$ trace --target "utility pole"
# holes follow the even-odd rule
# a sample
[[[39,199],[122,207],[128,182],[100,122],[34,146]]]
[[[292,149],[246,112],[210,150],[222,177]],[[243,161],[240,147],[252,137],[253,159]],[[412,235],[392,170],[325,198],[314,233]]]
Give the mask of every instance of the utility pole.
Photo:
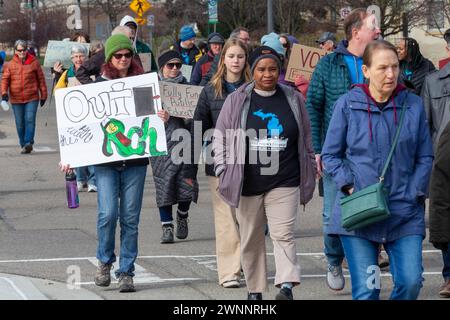
[[[273,1],[271,0],[267,0],[267,32],[270,33],[274,31],[274,26],[273,9]]]
[[[36,24],[35,21],[35,13],[34,0],[30,0],[31,4],[31,22],[30,26],[31,32],[31,41],[34,45],[35,35]]]

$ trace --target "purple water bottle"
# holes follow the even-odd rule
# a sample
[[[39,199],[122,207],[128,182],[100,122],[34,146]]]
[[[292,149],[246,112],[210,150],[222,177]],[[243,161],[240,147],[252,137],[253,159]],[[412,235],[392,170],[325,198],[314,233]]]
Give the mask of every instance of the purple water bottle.
[[[65,178],[66,182],[66,188],[67,198],[68,208],[74,209],[79,207],[79,201],[77,185],[76,176],[74,172],[73,172],[69,174],[66,174]]]

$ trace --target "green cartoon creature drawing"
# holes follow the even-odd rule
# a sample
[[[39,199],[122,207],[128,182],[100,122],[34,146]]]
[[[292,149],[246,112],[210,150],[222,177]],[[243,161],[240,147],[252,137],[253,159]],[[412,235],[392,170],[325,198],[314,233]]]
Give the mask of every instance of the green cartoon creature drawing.
[[[143,119],[141,127],[131,127],[125,135],[125,125],[119,120],[111,118],[104,125],[100,124],[104,133],[104,138],[102,150],[103,154],[108,157],[113,155],[112,142],[116,147],[117,152],[123,157],[128,157],[134,155],[139,155],[141,156],[145,154],[147,140],[149,140],[150,148],[150,156],[156,156],[165,155],[168,153],[158,151],[156,147],[157,137],[157,132],[155,128],[149,126],[149,118]],[[137,147],[133,149],[132,142],[132,138],[135,133],[138,137]]]

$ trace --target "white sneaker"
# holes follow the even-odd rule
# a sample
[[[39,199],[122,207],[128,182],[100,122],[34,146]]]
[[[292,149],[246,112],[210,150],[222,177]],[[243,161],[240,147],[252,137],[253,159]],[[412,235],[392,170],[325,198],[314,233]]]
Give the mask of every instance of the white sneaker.
[[[327,278],[327,284],[331,290],[339,291],[343,289],[345,285],[345,279],[343,275],[342,268],[341,266],[336,266],[328,265]]]
[[[227,288],[239,288],[240,286],[240,282],[237,280],[236,280],[232,279],[234,280],[229,280],[224,282],[223,284],[222,282],[222,287]]]
[[[94,185],[89,184],[88,187],[88,192],[97,192],[97,187]]]
[[[77,182],[77,188],[78,192],[82,192],[86,191],[86,188],[84,183],[82,182]]]

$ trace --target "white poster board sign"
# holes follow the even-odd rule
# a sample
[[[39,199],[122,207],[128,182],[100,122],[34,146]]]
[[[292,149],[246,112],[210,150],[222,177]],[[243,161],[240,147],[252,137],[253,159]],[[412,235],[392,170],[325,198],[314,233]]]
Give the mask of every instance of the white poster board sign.
[[[285,79],[289,81],[294,82],[297,75],[303,75],[309,81],[315,68],[318,62],[321,58],[327,54],[327,51],[320,49],[297,44],[294,44],[291,53],[286,73]]]
[[[200,94],[203,88],[202,86],[186,85],[166,82],[160,81],[160,90],[163,109],[167,110],[171,116],[189,119],[193,118]]]
[[[152,57],[151,53],[140,53],[139,56],[145,73],[146,72],[150,72],[151,70],[151,61],[152,61],[151,57]]]
[[[86,47],[86,52],[89,53],[89,49],[90,45],[89,43],[83,43],[67,41],[58,41],[50,40],[48,43],[43,66],[46,67],[53,67],[56,61],[60,61],[65,69],[67,69],[72,65],[71,56],[71,50],[74,45],[81,45]]]
[[[167,149],[164,123],[155,113],[161,109],[161,103],[157,73],[149,73],[142,75],[55,90],[55,95],[58,131],[61,161],[74,168],[83,166],[162,155],[167,155]]]
[[[194,68],[190,65],[183,64],[181,68],[181,72],[188,82],[190,82],[191,76],[193,69]]]

